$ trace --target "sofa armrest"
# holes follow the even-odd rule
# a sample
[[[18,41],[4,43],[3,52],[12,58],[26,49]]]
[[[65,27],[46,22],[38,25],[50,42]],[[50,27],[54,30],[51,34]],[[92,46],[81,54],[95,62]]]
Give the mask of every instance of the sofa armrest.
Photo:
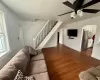
[[[80,80],[97,80],[95,76],[94,76],[90,73],[88,71],[84,71],[80,73],[79,76]]]
[[[97,66],[96,69],[100,70],[100,66]]]

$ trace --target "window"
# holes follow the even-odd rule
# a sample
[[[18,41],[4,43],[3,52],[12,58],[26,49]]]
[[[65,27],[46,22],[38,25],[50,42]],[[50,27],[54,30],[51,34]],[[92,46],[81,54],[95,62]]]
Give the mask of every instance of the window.
[[[5,24],[4,15],[1,11],[0,13],[0,54],[1,54],[9,50],[9,46],[8,41],[7,33]]]

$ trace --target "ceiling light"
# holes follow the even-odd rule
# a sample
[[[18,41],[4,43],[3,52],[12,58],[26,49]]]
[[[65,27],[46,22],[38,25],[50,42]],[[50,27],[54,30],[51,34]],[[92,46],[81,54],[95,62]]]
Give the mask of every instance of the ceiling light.
[[[78,16],[82,17],[83,15],[83,11],[82,10],[78,10],[77,13]]]
[[[77,13],[73,12],[70,14],[71,18],[76,18],[76,14]]]

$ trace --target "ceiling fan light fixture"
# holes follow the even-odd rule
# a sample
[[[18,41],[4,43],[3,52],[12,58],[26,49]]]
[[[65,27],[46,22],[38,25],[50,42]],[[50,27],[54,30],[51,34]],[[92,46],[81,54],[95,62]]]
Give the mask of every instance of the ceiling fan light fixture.
[[[83,11],[82,10],[78,10],[77,13],[78,16],[82,17],[83,15]]]
[[[73,12],[70,14],[71,18],[76,18],[76,14],[77,13]]]
[[[82,17],[84,15],[84,13],[92,13],[92,14],[94,13],[95,14],[100,11],[100,10],[97,9],[84,9],[100,2],[100,0],[91,0],[91,1],[87,2],[84,4],[84,2],[85,0],[76,0],[74,1],[74,0],[70,0],[68,1],[68,0],[64,2],[63,2],[63,4],[74,10],[72,11],[62,14],[58,16],[62,16],[62,15],[65,15],[71,13],[70,15],[72,19],[76,18],[76,16]],[[69,1],[72,1],[72,2]],[[72,3],[72,2],[74,2]],[[73,12],[74,11],[74,12]],[[73,12],[73,13],[72,12]],[[83,13],[84,12],[84,13]]]

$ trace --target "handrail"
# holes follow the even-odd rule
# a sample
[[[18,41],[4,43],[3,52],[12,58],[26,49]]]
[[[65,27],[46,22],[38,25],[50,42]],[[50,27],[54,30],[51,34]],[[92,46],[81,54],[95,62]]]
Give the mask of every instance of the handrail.
[[[48,33],[49,33],[50,29],[51,31],[54,26],[54,22],[55,24],[54,20],[53,22],[49,20],[46,22],[46,23],[37,35],[37,36],[33,38],[33,47],[36,49],[39,45],[41,42],[42,40],[43,42],[44,36],[45,38]]]
[[[34,39],[33,37],[34,41],[41,33],[49,22],[49,19],[44,26],[40,31]]]

